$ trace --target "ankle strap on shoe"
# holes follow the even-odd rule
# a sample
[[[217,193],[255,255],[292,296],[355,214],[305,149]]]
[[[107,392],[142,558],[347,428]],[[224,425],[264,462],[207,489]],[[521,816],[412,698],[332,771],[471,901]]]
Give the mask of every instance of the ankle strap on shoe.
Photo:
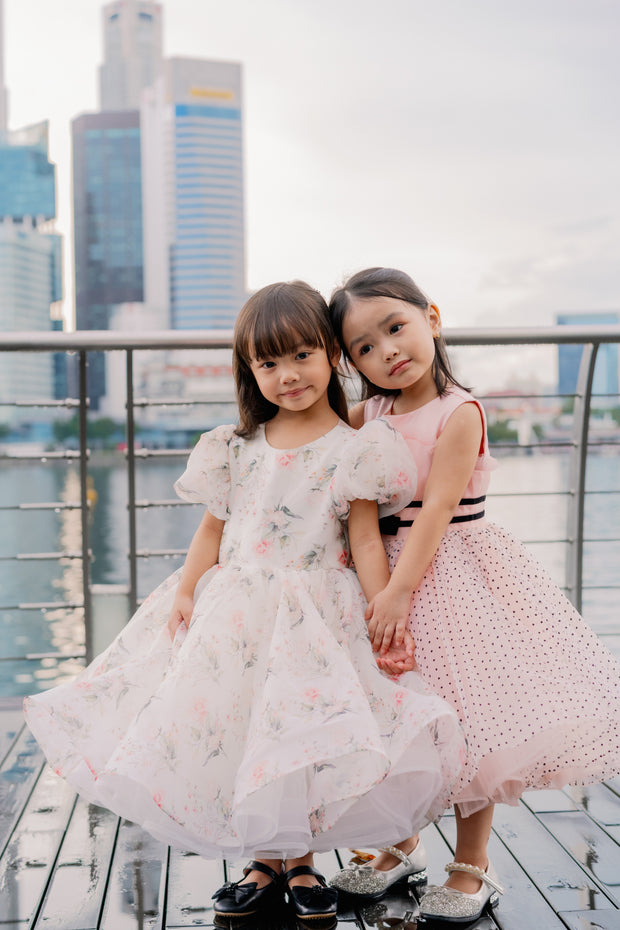
[[[378,851],[387,853],[399,859],[402,863],[406,865],[410,865],[411,863],[410,857],[397,847],[395,846],[388,846],[384,847],[380,847]]]
[[[281,873],[277,873],[275,870],[263,863],[252,859],[243,870],[244,877],[252,871],[258,871],[267,875],[275,882],[279,881],[281,877]]]
[[[500,894],[504,894],[504,889],[497,880],[491,877],[488,872],[481,868],[467,863],[451,862],[445,866],[445,871],[449,873],[456,871],[462,872],[473,875],[495,890]]]

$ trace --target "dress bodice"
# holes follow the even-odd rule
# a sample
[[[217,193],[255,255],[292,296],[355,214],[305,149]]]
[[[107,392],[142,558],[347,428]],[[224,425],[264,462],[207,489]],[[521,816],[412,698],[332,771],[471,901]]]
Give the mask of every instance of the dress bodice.
[[[219,563],[244,565],[260,563],[267,569],[280,568],[291,570],[342,569],[350,560],[346,524],[351,501],[359,498],[375,500],[382,506],[382,513],[394,513],[408,501],[415,489],[415,470],[405,443],[396,431],[382,421],[376,421],[358,433],[342,421],[318,440],[293,449],[275,449],[267,442],[263,425],[252,440],[236,436],[233,426],[220,427],[204,435],[192,453],[187,469],[175,486],[180,496],[206,505],[215,516],[226,521],[220,548]]]
[[[453,412],[464,403],[474,403],[479,409],[483,427],[483,434],[478,458],[471,478],[462,496],[462,500],[477,500],[485,496],[489,485],[491,471],[495,469],[497,463],[489,454],[486,419],[483,407],[470,393],[453,385],[441,396],[435,398],[416,410],[400,415],[391,414],[394,396],[375,395],[367,401],[364,411],[365,422],[369,422],[378,417],[384,418],[402,434],[416,463],[418,479],[415,500],[421,502],[429,474],[436,443]],[[457,517],[481,511],[481,504],[461,504],[454,512]],[[415,519],[416,511],[410,507],[407,512],[408,519]]]

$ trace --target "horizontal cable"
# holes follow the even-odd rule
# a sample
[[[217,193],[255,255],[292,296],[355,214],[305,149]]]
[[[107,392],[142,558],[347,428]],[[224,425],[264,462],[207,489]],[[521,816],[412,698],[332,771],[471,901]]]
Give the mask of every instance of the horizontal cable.
[[[73,510],[77,510],[81,508],[80,502],[39,502],[41,503],[34,502],[12,505],[6,505],[0,506],[0,511],[28,511],[51,510],[56,511]]]
[[[45,659],[57,658],[58,659],[66,659],[85,658],[85,651],[70,653],[60,653],[56,652],[46,653],[31,653],[23,655],[11,656],[0,656],[0,662],[15,661],[35,661]]]
[[[62,609],[78,609],[84,606],[82,602],[70,602],[53,601],[49,602],[20,603],[12,605],[0,605],[0,610],[40,610],[44,611]]]
[[[11,556],[5,555],[0,555],[0,561],[43,561],[63,559],[77,559],[81,560],[82,557],[81,552],[49,552],[45,553],[20,553]]]

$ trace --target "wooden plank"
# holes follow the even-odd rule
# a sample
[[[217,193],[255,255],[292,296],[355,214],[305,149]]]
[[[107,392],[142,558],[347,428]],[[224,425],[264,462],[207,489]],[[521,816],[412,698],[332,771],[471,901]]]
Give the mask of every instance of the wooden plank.
[[[101,910],[117,833],[118,817],[108,810],[95,806],[80,797],[74,809],[36,926],[48,930],[95,930]]]
[[[24,728],[9,753],[0,771],[0,853],[1,855],[43,767],[44,757],[34,738],[28,729]]]
[[[522,799],[526,806],[531,810],[535,812],[560,811],[567,811],[576,810],[578,805],[573,798],[563,791],[558,789],[546,789],[544,790],[534,790],[528,791],[523,794]]]
[[[560,916],[569,930],[620,930],[620,910],[604,910],[600,909],[595,912],[587,911],[561,912]]]
[[[206,860],[193,853],[171,849],[168,878],[168,892],[165,924],[167,929],[193,927],[212,927],[214,914],[211,896],[225,881],[224,865],[221,860]]]
[[[140,827],[127,821],[122,821],[120,827],[111,869],[111,877],[107,892],[100,926],[101,930],[160,930],[163,925],[163,906],[168,855],[168,847],[153,838]]]
[[[620,796],[620,775],[619,775],[605,781],[604,784],[613,791]]]
[[[603,783],[587,786],[571,787],[567,790],[576,803],[598,822],[605,825],[620,825],[620,797]]]
[[[498,805],[494,820],[494,829],[515,857],[523,866],[532,881],[555,911],[582,910],[585,900],[592,909],[610,909],[610,899],[599,886],[572,858],[563,848],[560,842],[547,832],[544,825],[521,804],[517,807]],[[571,817],[570,812],[561,814],[541,816]]]
[[[0,862],[0,923],[15,921],[31,922],[38,911],[75,799],[75,792],[46,766],[35,788]]]
[[[17,738],[25,725],[22,710],[5,710],[0,713],[0,766],[2,766],[7,755],[13,746]]]
[[[555,814],[551,813],[539,815],[541,820],[577,861],[604,889],[616,906],[620,906],[620,847],[603,829],[584,813],[576,812],[567,814]]]

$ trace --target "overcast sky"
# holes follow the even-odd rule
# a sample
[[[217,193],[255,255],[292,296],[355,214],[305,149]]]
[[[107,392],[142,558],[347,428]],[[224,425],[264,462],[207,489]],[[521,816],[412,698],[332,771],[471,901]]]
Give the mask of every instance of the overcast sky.
[[[549,324],[557,311],[620,308],[620,118],[620,2],[614,0],[286,0],[169,0],[164,5],[164,54],[234,60],[243,63],[248,287],[255,288],[278,279],[304,278],[327,293],[348,273],[370,264],[390,264],[407,270],[438,303],[447,326]],[[97,108],[97,67],[102,59],[100,0],[5,0],[6,64],[11,129],[47,118],[51,123],[51,157],[58,165],[58,227],[71,254],[70,119]]]

